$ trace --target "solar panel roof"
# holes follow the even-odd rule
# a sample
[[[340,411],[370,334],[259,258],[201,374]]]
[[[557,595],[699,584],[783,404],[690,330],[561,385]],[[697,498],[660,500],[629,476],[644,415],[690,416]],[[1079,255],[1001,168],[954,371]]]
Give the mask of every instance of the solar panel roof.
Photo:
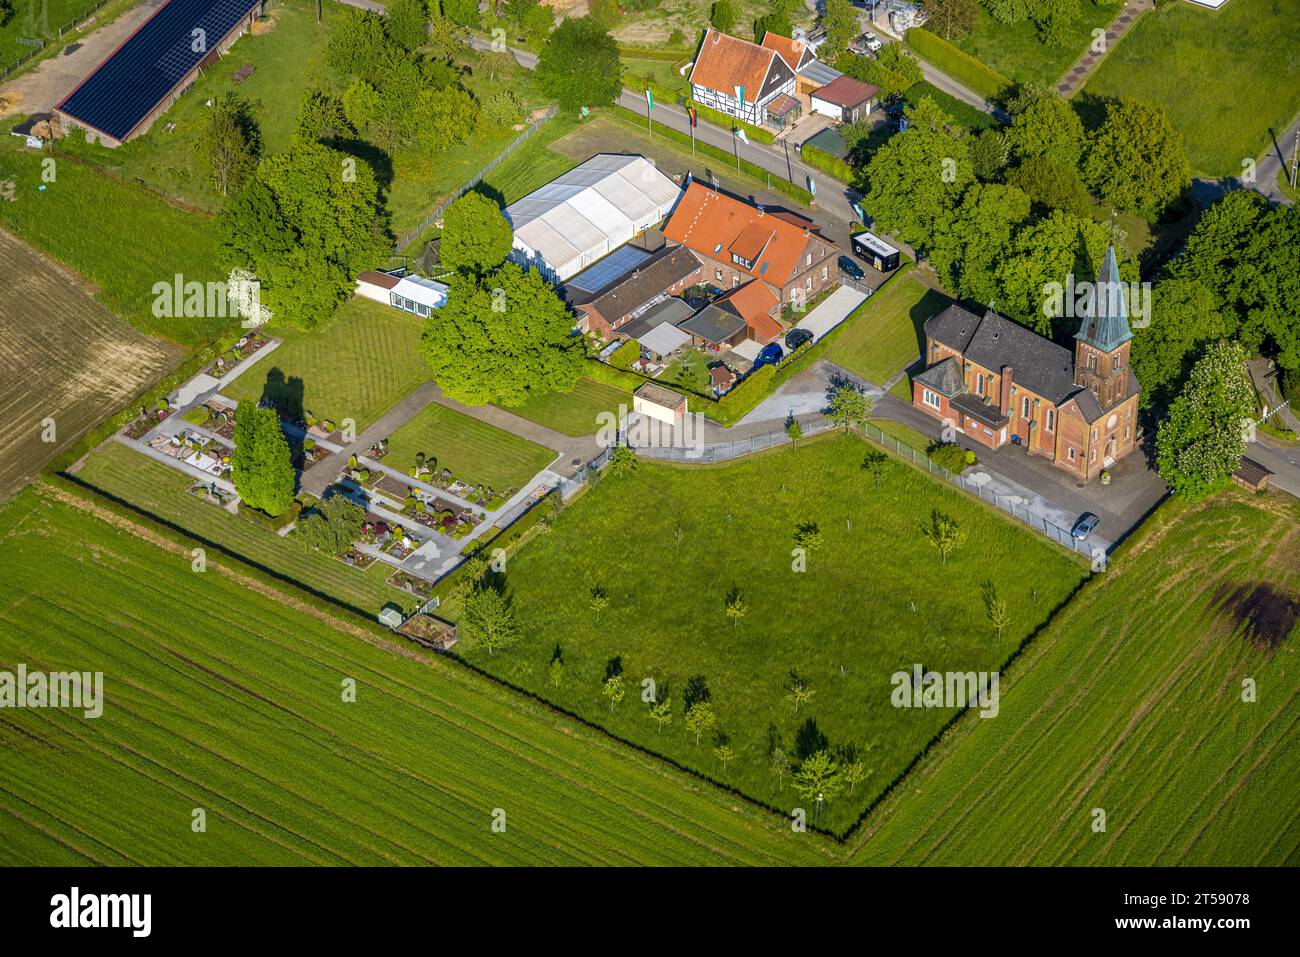
[[[260,4],[262,0],[169,0],[63,101],[58,110],[118,140],[124,140],[221,41]]]
[[[599,292],[649,257],[651,254],[635,246],[622,246],[605,258],[568,280],[567,285],[592,293]]]

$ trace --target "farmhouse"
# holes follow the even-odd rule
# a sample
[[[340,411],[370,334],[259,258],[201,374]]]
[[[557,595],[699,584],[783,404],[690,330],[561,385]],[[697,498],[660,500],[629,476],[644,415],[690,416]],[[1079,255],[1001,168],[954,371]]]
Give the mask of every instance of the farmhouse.
[[[766,342],[773,338],[781,327],[755,319],[758,311],[776,321],[783,304],[801,306],[825,289],[838,285],[837,246],[822,236],[814,222],[792,214],[751,205],[696,182],[691,182],[664,228],[665,238],[693,250],[704,264],[704,280],[724,291],[756,283],[754,290],[738,295],[741,301],[732,305],[751,327],[753,339]]]
[[[796,67],[785,58],[797,55],[802,60],[803,50],[795,51],[793,41],[774,37],[770,44],[759,45],[721,32],[710,27],[706,31],[689,78],[693,99],[702,105],[756,126],[769,125],[781,127],[797,118],[801,109],[796,94]],[[783,40],[786,50],[777,50]]]
[[[987,446],[996,449],[1010,441],[1088,480],[1136,448],[1136,415],[1140,386],[1128,363],[1131,333],[1113,245],[1100,271],[1095,294],[1080,323],[1073,352],[988,309],[982,319],[954,304],[925,323],[927,368],[913,381],[913,405]]]
[[[367,271],[357,275],[357,295],[427,318],[434,311],[446,303],[448,288],[445,284],[398,269],[386,271]]]
[[[150,18],[54,108],[64,135],[79,127],[108,147],[115,147],[144,133],[196,80],[201,71],[220,57],[252,24],[263,8],[263,0],[168,0]]]
[[[682,190],[643,155],[598,154],[503,210],[515,233],[511,258],[525,266],[535,266],[552,281],[565,281],[647,229],[657,225],[670,213]]]
[[[582,331],[594,333],[604,340],[611,339],[630,322],[665,300],[678,295],[702,280],[703,266],[699,258],[689,249],[673,244],[663,247],[634,265],[618,279],[603,289],[595,298],[576,306],[580,316],[579,327]]]

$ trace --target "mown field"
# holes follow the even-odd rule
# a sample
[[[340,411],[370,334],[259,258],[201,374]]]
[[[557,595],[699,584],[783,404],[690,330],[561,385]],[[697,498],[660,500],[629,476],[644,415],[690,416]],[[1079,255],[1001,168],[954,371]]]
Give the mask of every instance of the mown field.
[[[881,385],[920,356],[924,346],[924,322],[948,306],[950,300],[913,278],[901,273],[892,279],[881,291],[864,302],[827,347],[826,358],[862,376],[874,384]]]
[[[292,538],[281,538],[263,526],[243,517],[233,515],[187,493],[192,481],[184,474],[116,442],[107,443],[87,458],[76,474],[81,481],[226,549],[277,574],[337,600],[370,617],[387,603],[396,603],[409,613],[417,609],[421,600],[385,582],[393,568],[379,561],[362,571],[327,556],[301,548]]]
[[[1160,102],[1183,137],[1194,174],[1216,177],[1243,175],[1243,160],[1256,159],[1272,146],[1271,135],[1280,137],[1300,110],[1300,24],[1293,7],[1271,0],[1234,0],[1216,12],[1187,3],[1169,4],[1143,16],[1110,53],[1079,95],[1082,99],[1129,96]]]
[[[206,344],[237,325],[235,320],[217,317],[177,318],[155,315],[153,286],[158,282],[171,284],[178,273],[187,281],[209,282],[227,278],[218,267],[214,225],[210,218],[172,206],[147,190],[102,175],[94,168],[69,158],[54,159],[13,145],[19,142],[6,135],[0,148],[0,182],[11,177],[15,182],[14,202],[0,202],[0,228],[7,229],[41,251],[71,267],[94,286],[101,303],[142,332],[189,346]]]
[[[144,336],[113,315],[91,297],[81,281],[9,235],[0,230],[0,316],[0,417],[6,425],[0,432],[0,502],[6,499],[35,476],[42,466],[83,433],[153,383],[182,360],[181,348]],[[54,432],[47,433],[47,421],[52,420]]]
[[[18,43],[19,38],[41,39],[51,44],[59,39],[58,30],[86,14],[95,4],[95,0],[15,0],[12,4],[13,13],[0,27],[0,73],[6,71],[17,58],[34,53],[33,47]]]
[[[303,410],[318,419],[328,418],[339,424],[344,418],[354,418],[358,434],[428,378],[428,367],[418,350],[424,323],[418,317],[365,299],[353,298],[341,304],[332,318],[313,331],[280,326],[270,330],[285,341],[275,350],[221,390],[232,399],[258,401],[269,398],[285,411]]]
[[[608,412],[617,413],[621,404],[631,410],[631,395],[627,391],[584,377],[579,379],[572,392],[542,394],[531,398],[521,406],[508,408],[508,411],[566,435],[581,436],[594,434],[600,426],[599,415]]]
[[[792,757],[823,734],[832,750],[855,746],[872,774],[865,783],[828,805],[820,824],[838,832],[848,828],[873,796],[890,783],[954,712],[891,707],[891,675],[918,662],[937,670],[994,670],[1075,587],[1088,570],[1067,552],[896,460],[878,486],[859,468],[868,447],[860,438],[829,435],[715,468],[643,463],[632,477],[607,477],[558,515],[551,529],[511,558],[503,582],[525,635],[518,646],[493,655],[467,648],[469,660],[638,744],[787,810],[802,803],[787,780],[783,790],[769,768],[772,741]],[[683,723],[683,698],[688,678],[704,675],[725,741],[737,755],[724,771],[713,754],[714,732],[697,747]],[[921,529],[935,511],[955,517],[969,540],[943,564]],[[792,570],[793,531],[802,521],[818,523],[822,538],[802,573]],[[1014,611],[1000,639],[985,616],[980,589],[990,581]],[[646,677],[674,704],[672,724],[659,732],[639,694]],[[612,711],[600,690],[612,659],[622,666],[629,693]],[[805,676],[817,696],[797,714],[784,691],[791,668]],[[739,588],[747,613],[735,626],[724,611],[731,590]],[[554,688],[547,672],[557,646],[564,662],[563,684]],[[593,587],[606,590],[608,606],[597,612],[590,602]]]
[[[425,660],[404,646],[392,648],[380,633],[316,617],[252,590],[214,568],[192,573],[188,553],[170,551],[29,491],[0,513],[0,666],[103,671],[105,698],[102,718],[53,709],[5,710],[0,723],[0,863],[207,865],[324,864],[762,864],[827,862],[835,852],[817,836],[793,834],[788,825],[443,660]],[[206,811],[206,832],[191,830],[195,808]],[[491,830],[495,810],[505,813],[505,833]],[[356,701],[343,702],[342,687],[355,680]]]
[[[404,471],[414,464],[417,453],[424,453],[427,460],[436,459],[437,469],[449,469],[454,476],[472,484],[487,484],[499,492],[511,488],[518,489],[557,456],[555,452],[434,402],[413,417],[390,436],[385,464]]]
[[[1260,499],[1234,490],[1202,505],[1166,504],[1121,552],[1106,574],[1089,583],[1003,678],[1001,714],[993,720],[965,720],[870,821],[855,857],[862,864],[1031,865],[1293,865],[1300,863],[1300,809],[1294,794],[1300,775],[1300,666],[1295,615],[1300,611],[1300,504],[1278,492]],[[1242,701],[1246,678],[1257,686],[1257,702]],[[1094,808],[1106,813],[1105,832],[1093,832]]]

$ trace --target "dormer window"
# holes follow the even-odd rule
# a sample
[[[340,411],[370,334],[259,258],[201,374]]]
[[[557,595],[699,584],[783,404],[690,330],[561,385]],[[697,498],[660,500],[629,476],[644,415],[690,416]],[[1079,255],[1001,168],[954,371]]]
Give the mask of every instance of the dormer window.
[[[741,256],[733,252],[732,257],[732,262],[747,270],[753,268],[753,261],[752,261]]]

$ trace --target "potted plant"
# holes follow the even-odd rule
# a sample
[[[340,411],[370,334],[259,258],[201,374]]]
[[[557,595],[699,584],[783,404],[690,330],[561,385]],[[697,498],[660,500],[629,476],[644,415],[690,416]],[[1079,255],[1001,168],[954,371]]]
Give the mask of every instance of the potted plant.
[[[1111,481],[1111,475],[1109,471],[1105,469],[1103,469],[1100,474],[1101,481],[1103,485],[1109,485]]]

